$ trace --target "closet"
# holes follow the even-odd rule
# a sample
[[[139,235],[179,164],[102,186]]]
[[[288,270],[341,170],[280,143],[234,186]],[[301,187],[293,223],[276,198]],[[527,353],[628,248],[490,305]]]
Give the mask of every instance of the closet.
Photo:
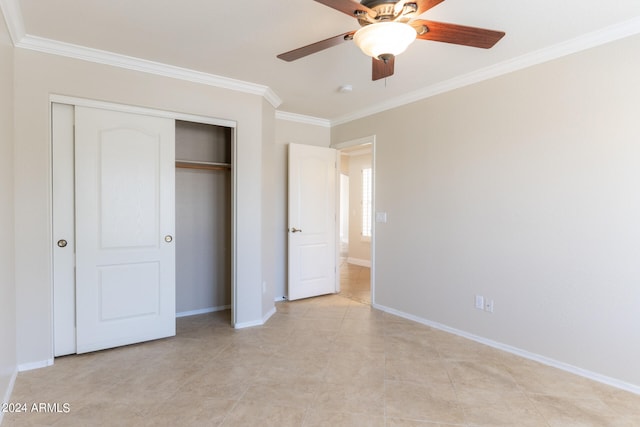
[[[231,154],[232,129],[227,127],[176,120],[175,125],[175,147],[176,169],[175,173],[176,223],[176,317],[186,316],[229,309],[231,305]]]
[[[235,123],[226,121],[101,102],[60,97],[59,102],[52,101],[52,211],[54,356],[88,352],[176,335],[176,317],[217,311],[231,308],[233,297],[233,182],[232,171]]]

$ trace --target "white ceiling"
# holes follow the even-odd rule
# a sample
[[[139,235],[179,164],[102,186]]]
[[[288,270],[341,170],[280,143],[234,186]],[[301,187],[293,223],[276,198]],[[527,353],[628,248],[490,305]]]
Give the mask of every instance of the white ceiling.
[[[507,35],[492,49],[486,50],[428,41],[418,40],[396,59],[395,75],[385,80],[371,82],[371,61],[351,41],[290,63],[277,59],[277,54],[359,28],[355,19],[312,0],[250,0],[244,1],[190,0],[3,0],[20,6],[24,31],[28,35],[92,48],[267,86],[282,100],[279,111],[326,119],[334,123],[423,97],[632,34],[640,33],[640,1],[552,0],[523,1],[507,0],[447,0],[425,13],[422,18],[505,31]],[[352,93],[338,93],[338,87],[347,84],[354,86]]]

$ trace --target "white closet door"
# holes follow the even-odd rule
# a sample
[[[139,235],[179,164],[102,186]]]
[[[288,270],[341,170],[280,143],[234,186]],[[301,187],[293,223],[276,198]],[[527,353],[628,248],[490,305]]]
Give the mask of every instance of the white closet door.
[[[77,106],[75,119],[76,213],[76,295],[77,353],[92,351],[175,335],[175,246],[173,239],[175,225],[174,188],[175,120]]]
[[[54,309],[54,357],[76,353],[75,276],[75,223],[74,178],[75,174],[74,157],[74,106],[56,103],[52,103],[52,133],[53,147],[52,151],[53,173],[52,199],[53,229],[53,275],[54,285],[53,289]]]

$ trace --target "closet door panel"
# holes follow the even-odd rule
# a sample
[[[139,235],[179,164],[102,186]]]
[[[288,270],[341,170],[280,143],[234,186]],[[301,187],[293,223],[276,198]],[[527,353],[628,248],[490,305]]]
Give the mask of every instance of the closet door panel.
[[[81,353],[175,335],[175,249],[173,239],[175,224],[174,203],[174,120],[82,107],[76,107],[76,229],[77,265],[76,280],[77,352]]]
[[[75,220],[74,177],[75,173],[74,158],[74,106],[52,103],[52,155],[53,171],[52,178],[53,184],[52,188],[53,240],[53,274],[54,286],[53,290],[54,310],[54,357],[76,353],[75,280]]]

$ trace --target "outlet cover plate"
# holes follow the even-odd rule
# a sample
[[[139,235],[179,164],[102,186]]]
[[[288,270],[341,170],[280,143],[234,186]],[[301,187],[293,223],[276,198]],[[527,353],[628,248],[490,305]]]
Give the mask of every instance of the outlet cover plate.
[[[485,309],[484,300],[483,296],[479,295],[475,295],[475,308],[478,309],[483,310]]]
[[[490,299],[485,299],[485,311],[492,313],[494,312],[494,301]]]

